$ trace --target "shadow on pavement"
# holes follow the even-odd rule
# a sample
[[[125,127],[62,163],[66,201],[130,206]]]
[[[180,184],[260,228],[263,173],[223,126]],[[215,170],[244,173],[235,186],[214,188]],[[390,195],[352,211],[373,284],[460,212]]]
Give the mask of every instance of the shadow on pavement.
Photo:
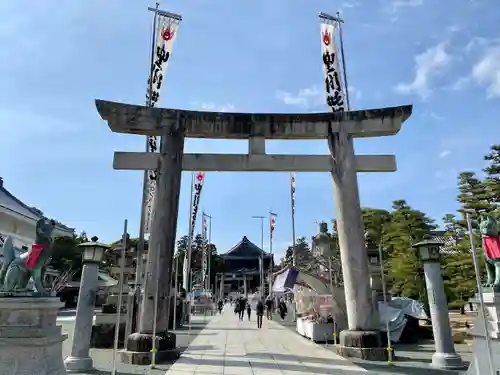
[[[426,342],[422,344],[401,344],[395,345],[396,356],[394,364],[390,365],[384,362],[373,362],[348,358],[346,360],[369,371],[375,371],[381,374],[430,375],[457,375],[462,373],[459,371],[442,370],[430,368],[431,359],[428,357],[410,357],[403,355],[398,355],[398,353],[402,353],[406,354],[415,351],[422,353],[427,356],[434,352],[433,348],[428,346]],[[279,316],[272,319],[282,326],[296,333],[296,323],[289,314],[283,321]],[[323,363],[321,358],[317,358],[303,357],[305,361]],[[333,350],[333,345],[329,345],[324,347],[329,350]],[[279,358],[279,356],[286,357],[286,355],[278,355],[274,358]],[[469,365],[468,361],[464,360],[465,365]],[[301,357],[292,357],[300,360]],[[407,363],[398,364],[398,361]],[[293,360],[291,356],[288,360]],[[317,344],[322,346],[322,344]]]
[[[188,364],[209,366],[229,368],[239,368],[248,367],[249,362],[255,374],[255,370],[279,370],[287,372],[292,372],[292,371],[300,373],[317,374],[325,374],[325,367],[320,367],[308,366],[302,363],[292,364],[279,363],[279,365],[271,361],[267,362],[252,362],[250,358],[247,360],[230,360],[231,356],[219,359],[184,357],[184,363]],[[327,364],[329,369],[334,370],[336,366],[348,367],[350,363],[344,360],[332,360],[330,359]],[[357,374],[357,371],[345,370],[351,375]],[[275,354],[269,353],[269,360]],[[364,372],[359,372],[359,374],[367,374]],[[292,356],[291,356],[291,358],[297,358]]]

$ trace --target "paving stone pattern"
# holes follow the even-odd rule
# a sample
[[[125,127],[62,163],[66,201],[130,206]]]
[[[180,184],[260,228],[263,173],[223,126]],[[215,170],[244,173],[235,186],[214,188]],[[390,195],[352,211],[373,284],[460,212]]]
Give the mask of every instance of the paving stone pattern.
[[[206,375],[210,374],[239,375],[273,375],[284,374],[291,375],[314,374],[345,375],[370,374],[368,371],[324,348],[302,338],[276,322],[264,320],[262,329],[257,329],[255,314],[249,322],[246,318],[241,323],[228,305],[224,310],[222,315],[213,318],[199,335],[194,339],[178,361],[172,365],[167,373],[169,375]]]

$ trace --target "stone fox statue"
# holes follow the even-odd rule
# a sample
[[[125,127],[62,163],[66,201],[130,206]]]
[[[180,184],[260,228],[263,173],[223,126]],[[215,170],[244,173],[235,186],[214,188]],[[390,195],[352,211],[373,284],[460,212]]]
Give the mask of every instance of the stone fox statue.
[[[13,238],[10,234],[5,240],[3,246],[3,263],[0,272],[0,292],[7,292],[26,291],[30,278],[33,278],[34,284],[36,291],[42,295],[46,294],[42,284],[43,270],[50,258],[53,244],[52,235],[55,225],[55,221],[42,218],[37,221],[36,228],[36,240],[31,249],[21,255],[20,258],[16,258],[15,253],[16,249],[13,244]]]
[[[482,238],[483,246],[483,254],[485,259],[487,275],[487,281],[485,285],[487,287],[493,287],[495,292],[500,292],[500,245],[499,226],[497,221],[492,215],[486,215],[481,217],[479,226]]]

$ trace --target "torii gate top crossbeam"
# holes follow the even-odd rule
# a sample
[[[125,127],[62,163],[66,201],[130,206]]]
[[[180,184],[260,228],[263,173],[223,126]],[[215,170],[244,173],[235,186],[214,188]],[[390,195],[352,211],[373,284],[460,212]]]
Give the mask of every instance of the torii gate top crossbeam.
[[[96,100],[96,107],[103,120],[107,121],[111,131],[119,133],[140,134],[154,136],[160,136],[164,127],[180,120],[186,121],[186,137],[193,138],[238,139],[247,139],[251,137],[262,137],[268,139],[325,139],[328,134],[328,125],[332,122],[333,132],[338,131],[341,127],[354,137],[371,137],[395,135],[401,128],[403,122],[410,117],[412,110],[411,105],[368,110],[351,111],[342,113],[279,114],[251,113],[230,113],[208,112],[160,108],[149,108],[145,106],[133,105],[100,100]]]

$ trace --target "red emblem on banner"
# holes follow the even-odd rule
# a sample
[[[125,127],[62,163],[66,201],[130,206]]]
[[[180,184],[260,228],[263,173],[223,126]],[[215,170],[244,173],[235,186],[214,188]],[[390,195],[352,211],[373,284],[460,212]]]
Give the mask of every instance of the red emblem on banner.
[[[171,26],[168,26],[163,30],[162,35],[162,36],[165,41],[169,41],[170,40],[174,37],[175,33],[173,31],[170,27]]]
[[[323,43],[326,45],[324,46],[329,46],[331,42],[331,33],[330,33],[325,30],[325,31],[323,35]]]
[[[198,172],[196,176],[196,180],[200,182],[203,181],[204,177],[204,174],[202,172]]]

